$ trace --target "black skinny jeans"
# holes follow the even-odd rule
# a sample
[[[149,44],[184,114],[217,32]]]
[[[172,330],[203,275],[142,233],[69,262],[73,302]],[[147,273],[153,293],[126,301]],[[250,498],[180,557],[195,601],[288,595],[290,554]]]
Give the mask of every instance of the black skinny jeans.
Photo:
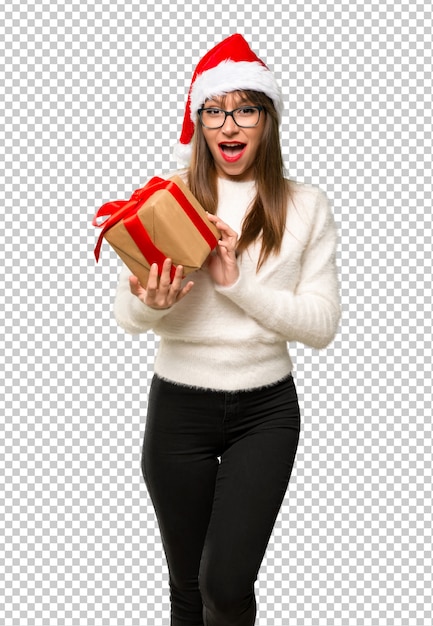
[[[171,626],[253,626],[256,615],[254,586],[276,518],[286,491],[297,448],[300,426],[300,414],[295,386],[291,375],[275,385],[239,392],[219,392],[176,385],[154,376],[150,392],[142,461],[143,475],[156,512],[169,569],[171,606]]]

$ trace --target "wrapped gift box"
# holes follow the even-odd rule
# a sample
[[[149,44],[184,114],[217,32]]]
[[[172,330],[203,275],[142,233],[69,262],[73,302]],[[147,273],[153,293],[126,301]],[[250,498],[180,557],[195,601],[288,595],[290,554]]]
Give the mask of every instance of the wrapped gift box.
[[[98,262],[103,238],[108,242],[144,287],[146,286],[151,265],[157,262],[160,274],[163,261],[168,257],[173,260],[172,279],[177,265],[183,265],[185,275],[200,268],[212,250],[216,247],[220,234],[218,230],[207,218],[205,211],[179,176],[175,176],[168,180],[153,177],[145,187],[135,191],[129,201],[114,201],[103,205],[93,219],[93,225],[102,228],[98,242],[95,248],[95,257]]]

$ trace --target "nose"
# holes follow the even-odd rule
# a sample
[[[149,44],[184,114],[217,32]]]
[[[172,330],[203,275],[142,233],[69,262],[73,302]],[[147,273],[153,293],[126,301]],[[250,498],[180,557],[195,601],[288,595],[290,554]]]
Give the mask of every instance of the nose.
[[[239,127],[236,124],[234,120],[232,113],[231,115],[227,115],[224,123],[222,127],[222,132],[226,134],[231,134],[236,133]]]

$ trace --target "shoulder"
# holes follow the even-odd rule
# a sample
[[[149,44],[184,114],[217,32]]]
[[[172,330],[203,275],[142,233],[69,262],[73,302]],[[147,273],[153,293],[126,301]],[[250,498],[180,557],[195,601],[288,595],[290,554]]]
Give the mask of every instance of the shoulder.
[[[289,180],[288,222],[291,223],[293,220],[302,222],[309,230],[317,233],[324,230],[335,230],[335,224],[330,201],[325,191],[317,186],[311,184]]]
[[[289,199],[294,203],[296,202],[301,204],[307,209],[312,207],[313,211],[315,207],[322,205],[329,206],[330,203],[327,194],[322,189],[317,186],[310,184],[293,180],[287,179],[289,191]]]
[[[181,178],[186,185],[188,182],[188,169],[180,169],[176,170],[172,170],[161,172],[156,172],[153,176],[165,180],[169,180],[176,176]],[[151,177],[147,179],[147,182],[152,179],[152,175]]]
[[[184,168],[185,169],[181,169],[168,172],[162,176],[162,177],[166,179],[170,179],[176,176],[180,177],[185,184],[188,182],[188,169]]]

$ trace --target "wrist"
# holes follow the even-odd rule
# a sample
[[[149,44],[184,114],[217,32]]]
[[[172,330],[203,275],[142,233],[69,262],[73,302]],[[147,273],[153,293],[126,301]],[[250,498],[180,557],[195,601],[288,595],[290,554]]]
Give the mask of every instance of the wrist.
[[[238,271],[232,275],[225,277],[224,278],[222,282],[216,282],[215,285],[218,290],[230,289],[232,288],[239,282],[240,278],[240,272]]]

